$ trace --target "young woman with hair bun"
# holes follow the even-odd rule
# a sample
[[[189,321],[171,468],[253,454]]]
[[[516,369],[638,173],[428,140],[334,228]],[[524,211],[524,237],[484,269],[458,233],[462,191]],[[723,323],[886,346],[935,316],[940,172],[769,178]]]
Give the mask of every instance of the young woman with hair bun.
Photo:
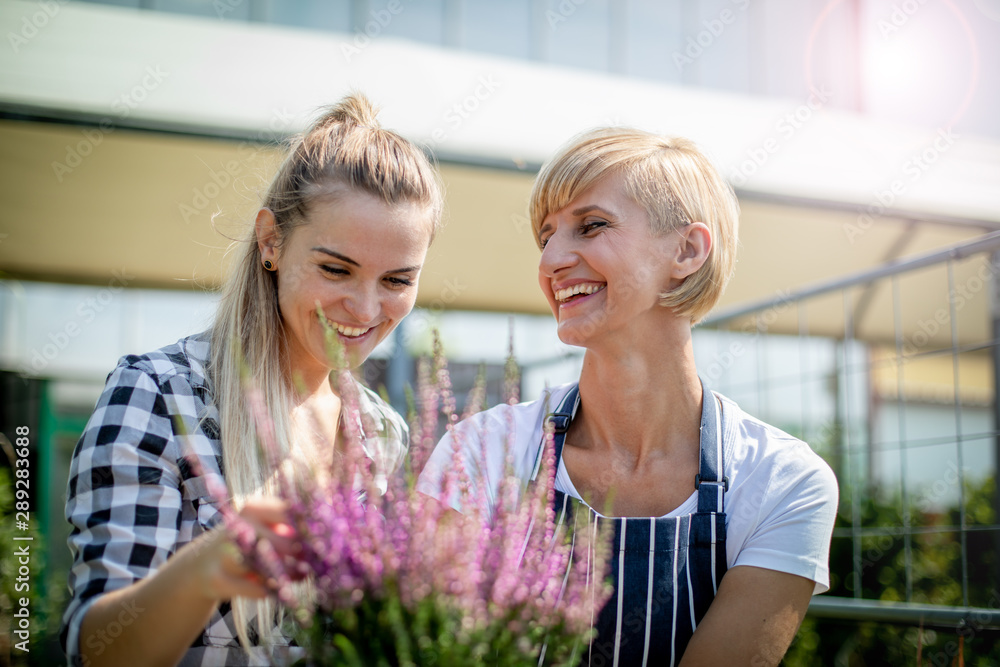
[[[335,327],[351,367],[357,367],[412,309],[426,253],[440,222],[442,198],[438,177],[423,153],[406,139],[380,127],[370,101],[352,94],[330,109],[294,142],[270,187],[226,283],[212,329],[150,353],[124,356],[112,373],[72,457],[66,507],[74,561],[69,580],[73,596],[64,617],[62,640],[72,665],[267,665],[290,649],[280,629],[282,615],[262,584],[244,568],[228,531],[213,529],[221,516],[203,475],[194,475],[185,457],[195,455],[205,474],[223,474],[233,506],[279,553],[293,552],[295,535],[275,494],[274,472],[259,452],[246,401],[242,369],[249,369],[252,383],[263,391],[281,448],[300,461],[327,460],[332,452],[318,451],[311,414],[319,414],[325,428],[338,429],[344,413],[324,343],[324,326]],[[365,444],[378,472],[392,473],[407,450],[406,422],[373,392],[359,388]]]

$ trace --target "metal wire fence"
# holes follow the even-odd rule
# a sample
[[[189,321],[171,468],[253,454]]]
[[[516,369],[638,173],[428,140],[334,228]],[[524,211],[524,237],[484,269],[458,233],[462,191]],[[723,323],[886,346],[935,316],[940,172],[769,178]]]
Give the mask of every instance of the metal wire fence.
[[[1000,500],[996,474],[1000,453],[996,391],[1000,316],[1000,235],[998,231],[958,245],[718,312],[699,327],[695,346],[703,346],[699,366],[711,384],[765,420],[807,440],[831,464],[840,479],[841,501],[831,549],[831,592],[812,601],[811,616],[971,631],[1000,629]]]

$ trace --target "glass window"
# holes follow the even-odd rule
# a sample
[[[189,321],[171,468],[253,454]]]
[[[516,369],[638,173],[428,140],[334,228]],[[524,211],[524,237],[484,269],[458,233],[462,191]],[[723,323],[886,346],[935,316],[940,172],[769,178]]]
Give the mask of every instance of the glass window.
[[[39,377],[67,376],[103,380],[123,354],[148,352],[210,327],[217,303],[219,293],[131,288],[125,289],[112,279],[105,287],[24,281],[0,281],[0,337],[0,367]]]
[[[343,32],[351,32],[351,4],[346,2],[338,3],[323,2],[316,0],[286,2],[271,0],[267,4],[267,10],[264,14],[266,21],[277,24],[321,30]]]
[[[610,70],[610,0],[588,0],[582,3],[578,0],[549,0],[542,18],[543,23],[539,31],[547,46],[543,50],[544,60],[556,64],[605,71]]]
[[[95,4],[102,4],[126,7],[137,8],[148,6],[149,3],[141,0],[78,0],[80,1]]]
[[[690,65],[683,61],[676,61],[675,54],[683,55],[683,36],[682,9],[679,0],[662,1],[658,0],[633,0],[626,5],[625,16],[626,35],[624,44],[626,73],[633,76],[668,82],[679,83],[683,80],[682,74]]]
[[[697,10],[688,13],[682,43],[676,47],[694,53],[692,69],[695,77],[682,79],[687,83],[713,88],[745,92],[749,90],[749,46],[751,26],[748,3],[725,0],[698,3]]]
[[[782,3],[780,12],[774,7],[752,5],[747,9],[753,22],[754,43],[752,68],[760,83],[754,83],[754,92],[774,96],[805,100],[808,96],[806,80],[809,75],[815,77],[818,83],[830,83],[823,66],[831,55],[843,49],[842,35],[835,28],[849,19],[849,4],[844,4],[829,13],[824,21],[819,21],[823,6],[813,3]],[[805,56],[813,29],[817,30],[812,55],[814,71],[810,74],[804,74]]]
[[[249,13],[249,0],[151,0],[146,0],[140,3],[144,6],[151,6],[153,9],[166,12],[209,17],[223,19],[247,20]]]
[[[443,0],[422,0],[418,2],[403,2],[399,0],[370,0],[367,14],[356,18],[354,27],[373,37],[380,35],[398,37],[429,44],[440,45],[444,44],[444,11]],[[396,11],[390,11],[390,4]]]
[[[530,41],[531,31],[531,11],[530,0],[465,0],[461,7],[459,21],[459,47],[514,58],[527,59],[531,57]]]
[[[79,0],[79,2],[88,2],[95,5],[113,5],[117,7],[136,7],[134,8],[147,7],[150,5],[149,0],[144,1],[142,0]]]

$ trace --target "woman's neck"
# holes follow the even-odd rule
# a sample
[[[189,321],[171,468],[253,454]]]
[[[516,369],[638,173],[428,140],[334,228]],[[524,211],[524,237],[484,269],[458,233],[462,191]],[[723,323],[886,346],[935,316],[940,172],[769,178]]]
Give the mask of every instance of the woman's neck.
[[[655,335],[636,335],[629,341],[617,341],[606,346],[596,345],[586,351],[580,382],[582,405],[579,424],[574,423],[575,430],[592,446],[626,449],[639,461],[650,455],[675,454],[688,450],[699,443],[702,397],[702,386],[695,367],[690,327],[687,322],[671,322],[669,326],[660,329]]]
[[[342,403],[334,381],[333,383],[328,375],[323,378],[315,378],[307,384],[307,378],[301,378],[296,382],[291,395],[293,402],[289,422],[293,457],[318,473],[323,474],[332,459],[332,448],[336,447],[340,437],[340,418],[342,410]]]
[[[329,369],[314,365],[309,366],[295,365],[289,363],[286,367],[287,377],[295,407],[307,402],[326,399],[332,395],[339,395],[339,389],[337,385],[337,374]]]

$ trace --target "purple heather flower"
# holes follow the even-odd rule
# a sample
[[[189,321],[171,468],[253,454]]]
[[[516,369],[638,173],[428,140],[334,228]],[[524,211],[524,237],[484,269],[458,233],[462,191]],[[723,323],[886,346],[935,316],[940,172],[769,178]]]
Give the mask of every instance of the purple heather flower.
[[[440,342],[435,339],[433,360],[418,363],[417,414],[411,418],[411,461],[407,473],[389,476],[383,493],[376,482],[376,468],[364,451],[365,432],[373,432],[361,416],[356,385],[346,370],[335,373],[344,410],[339,441],[332,437],[326,445],[333,453],[329,469],[316,476],[300,469],[293,478],[285,477],[287,453],[280,450],[263,393],[250,388],[247,398],[265,460],[276,473],[279,492],[289,503],[289,512],[303,547],[297,558],[282,557],[229,507],[222,479],[210,480],[209,488],[221,501],[224,518],[247,562],[258,571],[283,604],[307,610],[299,618],[321,629],[325,623],[345,623],[338,632],[360,652],[371,646],[398,645],[401,652],[414,657],[422,651],[461,651],[485,641],[476,656],[496,655],[491,643],[509,630],[520,637],[504,648],[535,664],[543,647],[529,639],[529,629],[545,628],[545,661],[562,654],[561,664],[571,664],[570,648],[588,640],[595,613],[611,593],[602,576],[593,581],[593,572],[603,572],[610,557],[607,531],[600,531],[589,511],[583,508],[560,527],[553,509],[555,462],[552,430],[546,427],[544,456],[535,483],[527,486],[511,474],[500,482],[493,507],[489,507],[485,489],[472,483],[465,466],[455,398]],[[459,498],[464,516],[416,490],[415,480],[440,436],[441,420],[456,441],[455,454],[441,481],[442,498]],[[417,631],[419,615],[430,613],[452,637],[448,642],[405,634]],[[516,367],[511,355],[505,368],[505,392],[510,403],[518,401]],[[329,651],[332,637],[308,633],[302,643],[311,651]],[[465,418],[482,405],[486,385],[478,382],[466,403]],[[292,583],[306,575],[312,591],[308,601],[296,599]],[[359,624],[363,609],[379,610],[374,626]],[[405,622],[391,614],[411,614]]]

